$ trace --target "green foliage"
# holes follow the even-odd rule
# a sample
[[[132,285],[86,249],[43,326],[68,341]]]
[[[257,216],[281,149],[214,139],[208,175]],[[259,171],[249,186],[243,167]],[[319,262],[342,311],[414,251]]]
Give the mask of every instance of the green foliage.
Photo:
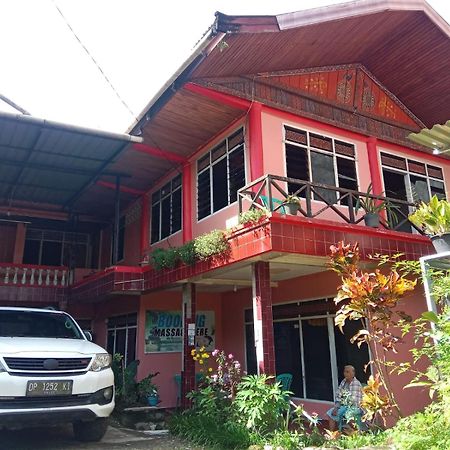
[[[138,392],[141,397],[141,399],[144,399],[149,396],[155,395],[159,392],[157,387],[153,382],[153,378],[159,374],[159,372],[155,372],[157,373],[151,373],[137,384],[137,388]]]
[[[260,222],[261,220],[269,215],[269,211],[265,208],[261,208],[255,207],[257,208],[252,208],[240,214],[239,219],[239,223],[242,224],[256,224]]]
[[[237,393],[233,405],[238,414],[238,420],[251,430],[259,433],[264,434],[277,429],[283,422],[283,417],[289,409],[289,398],[290,392],[283,391],[280,383],[273,382],[274,377],[263,375],[249,375],[243,378],[237,388]]]
[[[178,252],[176,248],[166,248],[168,249],[161,248],[157,248],[152,252],[150,256],[152,265],[156,270],[171,269],[175,267],[178,261]]]
[[[441,201],[435,194],[428,203],[422,202],[415,212],[409,216],[409,220],[417,227],[422,230],[427,234],[431,236],[441,235],[450,232],[450,203],[443,199]]]
[[[197,257],[196,255],[194,241],[190,241],[178,248],[178,255],[181,262],[187,265],[192,265],[196,263]]]
[[[388,200],[384,199],[377,199],[372,197],[373,194],[372,189],[372,184],[369,184],[367,191],[363,197],[358,197],[355,207],[355,213],[357,214],[360,209],[363,209],[366,213],[371,214],[379,214],[383,211],[386,211],[388,218],[389,223],[394,225],[398,222],[398,218],[396,212],[398,207]]]
[[[301,200],[298,196],[294,195],[287,195],[284,201],[285,204],[291,204],[300,206],[301,204]]]
[[[181,436],[194,443],[206,446],[224,449],[244,449],[248,447],[254,439],[249,431],[242,425],[233,420],[218,421],[214,416],[200,414],[196,411],[188,411],[182,414],[177,414],[173,416],[169,422],[169,429],[172,434]]]
[[[112,368],[114,374],[116,401],[116,406],[120,409],[137,403],[138,397],[137,385],[136,378],[139,361],[133,361],[124,368],[123,356],[117,353],[113,355]]]
[[[228,253],[230,248],[228,240],[224,231],[218,230],[214,230],[210,232],[202,235],[198,237],[194,240],[194,245],[196,257],[200,260],[205,260],[213,256],[220,255],[224,255]]]
[[[355,433],[348,435],[340,435],[337,439],[328,441],[328,442],[322,444],[322,446],[326,448],[330,447],[334,449],[353,449],[353,450],[369,446],[383,445],[386,441],[387,437],[385,433],[381,431],[377,431],[373,433]]]

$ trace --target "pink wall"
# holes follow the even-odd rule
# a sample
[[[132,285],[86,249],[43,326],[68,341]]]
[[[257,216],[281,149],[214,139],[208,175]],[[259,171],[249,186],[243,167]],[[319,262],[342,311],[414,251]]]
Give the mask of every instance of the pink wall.
[[[166,291],[149,294],[141,297],[140,307],[138,321],[138,330],[137,357],[140,361],[138,373],[139,380],[150,373],[161,372],[154,380],[159,388],[159,394],[162,402],[160,406],[176,406],[177,386],[174,379],[175,374],[181,374],[182,358],[181,352],[167,353],[156,353],[146,354],[144,350],[145,340],[145,318],[147,310],[181,310],[182,300],[181,290],[176,291]],[[199,292],[197,294],[197,311],[204,311],[209,310],[215,312],[216,332],[216,346],[221,346],[223,338],[222,333],[222,308],[220,294],[210,294]]]
[[[124,260],[119,264],[128,265],[138,265],[141,259],[140,252],[140,217],[125,226],[124,249]]]

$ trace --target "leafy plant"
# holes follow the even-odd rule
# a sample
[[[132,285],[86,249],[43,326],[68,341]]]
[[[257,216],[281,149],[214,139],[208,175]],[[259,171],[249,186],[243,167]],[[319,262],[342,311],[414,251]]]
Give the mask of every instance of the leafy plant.
[[[194,243],[195,253],[198,259],[204,260],[216,255],[224,255],[228,253],[230,248],[225,232],[218,230],[214,230],[195,238]]]
[[[130,362],[127,367],[125,367],[122,354],[117,353],[113,355],[112,368],[114,375],[114,380],[116,395],[116,403],[119,409],[136,403],[138,399],[137,384],[136,380],[137,370],[139,364],[138,360]]]
[[[160,248],[156,248],[150,255],[152,266],[156,269],[154,270],[172,269],[176,266],[179,260],[178,252],[176,248],[166,248],[168,249]]]
[[[294,195],[287,195],[284,201],[285,204],[301,205],[301,200],[298,196]]]
[[[248,429],[262,434],[267,433],[276,429],[283,423],[283,416],[287,411],[289,407],[289,398],[290,392],[283,391],[280,383],[273,382],[275,377],[264,375],[250,375],[243,377],[237,388],[237,392],[233,406],[236,410],[238,414],[238,420],[245,425]]]
[[[239,219],[239,223],[242,224],[256,224],[260,222],[261,220],[269,215],[269,211],[265,208],[252,208],[240,214]]]
[[[177,249],[179,258],[181,262],[187,265],[194,265],[197,260],[197,254],[196,256],[194,241],[190,241],[185,244]]]
[[[450,232],[450,203],[443,199],[441,201],[435,194],[428,203],[422,202],[415,212],[409,215],[410,222],[430,236],[435,236]]]
[[[379,215],[382,211],[386,211],[390,223],[395,224],[398,222],[396,211],[399,208],[387,199],[380,199],[374,198],[372,188],[372,184],[369,184],[367,191],[363,197],[359,196],[357,199],[355,207],[355,213],[357,214],[361,208],[368,214],[374,214]]]
[[[157,372],[155,373],[151,373],[146,377],[141,380],[137,385],[137,389],[140,396],[144,399],[149,396],[153,396],[158,394],[158,388],[153,382],[153,378],[160,374]]]

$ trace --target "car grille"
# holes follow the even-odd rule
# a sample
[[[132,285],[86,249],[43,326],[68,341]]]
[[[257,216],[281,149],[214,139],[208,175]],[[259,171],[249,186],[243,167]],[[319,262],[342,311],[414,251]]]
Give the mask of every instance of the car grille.
[[[4,398],[0,397],[0,409],[16,409],[39,408],[62,407],[86,405],[96,403],[91,394],[79,394],[79,395],[46,397],[8,397]]]
[[[90,363],[91,359],[90,357],[84,358],[21,358],[5,357],[4,360],[10,370],[25,371],[25,372],[44,371],[73,371],[86,370]],[[51,360],[55,360],[57,363],[57,367],[54,362],[49,367],[45,362]]]

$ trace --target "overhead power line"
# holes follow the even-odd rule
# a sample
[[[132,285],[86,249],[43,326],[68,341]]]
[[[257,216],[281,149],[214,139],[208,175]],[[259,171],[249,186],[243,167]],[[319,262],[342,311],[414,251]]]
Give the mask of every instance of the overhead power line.
[[[136,122],[139,122],[135,114],[129,106],[121,96],[108,77],[100,65],[89,51],[87,47],[84,44],[76,33],[63,13],[54,0],[52,1],[56,9],[75,38],[80,45],[95,65],[107,83],[113,91],[118,99],[131,115],[132,115]]]

